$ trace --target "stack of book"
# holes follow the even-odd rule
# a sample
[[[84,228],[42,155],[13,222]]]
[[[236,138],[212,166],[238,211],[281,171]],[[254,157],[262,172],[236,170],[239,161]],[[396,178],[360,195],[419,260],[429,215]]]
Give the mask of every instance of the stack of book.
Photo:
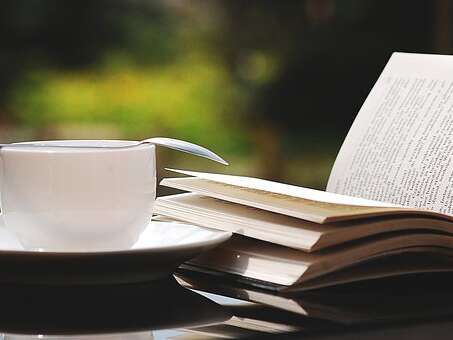
[[[447,56],[394,53],[362,107],[338,155],[331,173],[326,192],[254,178],[178,170],[171,170],[190,177],[166,178],[160,184],[187,192],[159,198],[154,211],[161,216],[206,227],[234,232],[232,240],[186,264],[192,269],[216,275],[228,275],[252,285],[280,291],[298,291],[353,281],[419,272],[453,271],[453,144],[453,57]]]

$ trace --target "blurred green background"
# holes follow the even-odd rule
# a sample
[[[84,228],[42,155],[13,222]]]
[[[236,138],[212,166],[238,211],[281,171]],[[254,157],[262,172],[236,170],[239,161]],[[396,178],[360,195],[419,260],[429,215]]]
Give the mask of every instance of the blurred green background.
[[[453,8],[448,0],[430,1],[324,0],[289,1],[220,1],[66,0],[3,0],[0,5],[0,142],[52,139],[140,139],[153,136],[165,136],[183,139],[207,146],[231,162],[228,168],[169,150],[158,150],[159,167],[174,167],[256,176],[323,189],[336,154],[355,116],[383,67],[393,51],[436,53],[452,53],[451,16]]]

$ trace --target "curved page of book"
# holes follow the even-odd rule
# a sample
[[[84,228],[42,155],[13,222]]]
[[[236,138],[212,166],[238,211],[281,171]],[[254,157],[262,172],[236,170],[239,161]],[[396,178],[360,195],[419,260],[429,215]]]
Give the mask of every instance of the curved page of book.
[[[326,274],[304,282],[303,287],[304,290],[316,289],[329,286],[372,279],[376,279],[407,274],[443,272],[449,272],[453,271],[453,252],[449,249],[444,249],[436,247],[414,247],[407,251],[397,252],[389,256],[383,256],[374,258],[343,269]],[[300,290],[299,286],[295,285],[282,289],[288,292]]]
[[[453,56],[445,55],[402,53],[393,53],[379,78],[361,108],[341,148],[331,172],[327,187],[329,192],[435,211],[444,214],[453,214],[453,126]]]
[[[453,221],[453,216],[426,210],[408,208],[376,201],[358,199],[353,197],[336,194],[253,178],[227,175],[203,173],[179,170],[171,170],[197,177],[179,178],[166,178],[161,181],[160,185],[197,193],[203,195],[282,214],[318,223],[323,223],[357,219],[376,216],[409,214],[444,219]]]
[[[397,236],[388,237],[378,236],[362,241],[351,242],[345,245],[312,253],[307,253],[268,243],[259,241],[236,235],[230,240],[211,251],[205,253],[193,260],[189,261],[189,263],[215,270],[239,275],[276,284],[290,286],[296,284],[300,284],[311,279],[375,258],[396,254],[426,249],[432,253],[434,247],[442,249],[453,249],[453,236],[438,234],[408,234],[402,233]]]
[[[261,240],[309,252],[315,251],[350,241],[374,235],[405,230],[420,230],[449,233],[453,232],[451,222],[429,218],[404,216],[373,218],[332,223],[320,224],[255,208],[192,193],[185,193],[158,198],[154,207],[155,213],[175,219],[199,225],[204,227],[228,231]]]

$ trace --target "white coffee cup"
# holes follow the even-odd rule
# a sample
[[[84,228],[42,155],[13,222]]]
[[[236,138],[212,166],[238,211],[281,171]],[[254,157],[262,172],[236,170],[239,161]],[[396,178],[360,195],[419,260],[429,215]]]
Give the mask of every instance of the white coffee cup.
[[[45,141],[46,147],[5,146],[0,151],[0,160],[1,164],[0,179],[1,208],[4,227],[13,232],[26,249],[41,249],[53,251],[90,251],[127,249],[135,242],[149,223],[156,194],[156,166],[154,145],[146,144],[134,146],[137,142],[125,141],[106,141],[94,140],[72,141]],[[107,148],[111,146],[128,146],[132,146],[127,148]]]

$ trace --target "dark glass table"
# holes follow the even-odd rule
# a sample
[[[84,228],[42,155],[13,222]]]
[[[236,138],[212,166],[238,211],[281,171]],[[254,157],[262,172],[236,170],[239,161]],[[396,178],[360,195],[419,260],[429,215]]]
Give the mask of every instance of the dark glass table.
[[[0,339],[130,339],[134,340],[155,339],[206,339],[229,338],[319,339],[453,339],[453,275],[448,273],[410,275],[398,278],[389,278],[310,291],[289,296],[273,295],[267,291],[249,287],[226,279],[180,270],[176,276],[156,281],[116,285],[80,286],[57,286],[1,285]]]

